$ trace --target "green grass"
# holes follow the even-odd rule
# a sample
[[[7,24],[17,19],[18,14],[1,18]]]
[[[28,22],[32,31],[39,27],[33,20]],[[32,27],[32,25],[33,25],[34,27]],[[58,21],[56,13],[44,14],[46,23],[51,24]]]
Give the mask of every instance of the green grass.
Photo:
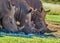
[[[0,39],[0,43],[60,43],[60,39],[50,38],[42,38],[36,37],[32,38],[28,38],[16,37],[11,37],[7,36],[5,37],[1,37]]]
[[[46,18],[47,21],[59,22],[60,22],[60,5],[56,4],[44,3],[43,4],[43,8],[44,6],[45,10],[48,9],[52,10],[51,11],[47,13]]]
[[[56,22],[60,22],[60,15],[46,15],[46,20],[49,21]]]
[[[56,4],[60,4],[60,0],[40,0],[43,2],[51,3]]]
[[[51,13],[58,15],[60,15],[60,5],[56,4],[44,3],[43,2],[43,7],[46,9],[50,9],[50,14],[53,14]]]

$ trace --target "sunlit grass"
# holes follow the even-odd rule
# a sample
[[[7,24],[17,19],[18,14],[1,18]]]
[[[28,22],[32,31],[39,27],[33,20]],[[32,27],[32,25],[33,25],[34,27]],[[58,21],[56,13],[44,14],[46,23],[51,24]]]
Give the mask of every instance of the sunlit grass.
[[[60,22],[60,15],[46,15],[46,20],[48,21],[59,22]]]
[[[60,5],[56,4],[47,3],[43,3],[43,7],[46,9],[44,10],[49,9],[50,9],[50,13],[49,11],[46,16],[46,20],[50,21],[59,22],[60,22]]]
[[[55,4],[60,4],[60,0],[42,0],[40,1],[45,2]]]
[[[0,43],[60,43],[60,39],[50,38],[38,38],[40,37],[29,38],[17,37],[11,37],[8,36],[0,38]]]
[[[44,3],[43,2],[43,7],[46,9],[50,9],[50,11],[51,13],[60,14],[60,5],[56,4]]]

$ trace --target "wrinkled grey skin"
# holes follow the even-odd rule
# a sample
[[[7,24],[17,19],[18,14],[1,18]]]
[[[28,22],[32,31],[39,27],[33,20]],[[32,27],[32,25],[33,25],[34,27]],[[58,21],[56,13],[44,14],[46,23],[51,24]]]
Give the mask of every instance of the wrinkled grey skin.
[[[4,7],[1,6],[2,4],[0,4],[1,7],[0,15],[1,15],[0,20],[2,20],[3,23],[2,24],[3,24],[3,26],[5,28],[5,30],[7,30],[8,32],[16,32],[21,30],[21,28],[18,28],[24,26],[24,28],[22,29],[23,32],[25,32],[27,35],[28,33],[32,33],[34,31],[35,32],[36,31],[37,33],[40,33],[40,32],[45,33],[48,29],[47,30],[46,23],[45,23],[45,15],[46,15],[46,12],[44,11],[42,4],[40,0],[10,0],[12,5],[15,6],[17,8],[15,13],[15,15],[11,14],[11,12],[13,12],[12,9],[10,10],[10,6],[9,7],[7,6],[7,4],[3,5]],[[17,28],[16,24],[15,24],[15,20],[18,21],[21,23],[19,25]],[[37,9],[37,11],[32,12],[32,14],[31,14],[32,9],[30,7],[32,7],[34,10]],[[31,19],[32,19],[32,21],[34,21],[34,23],[35,25],[32,25]],[[6,2],[4,0],[2,0],[3,3],[6,3],[8,1],[6,0]],[[10,14],[12,15],[11,17],[13,18],[8,17],[10,16]],[[15,17],[15,20],[14,20],[14,17]],[[1,14],[2,12],[3,14]],[[6,14],[6,16],[4,14]],[[26,22],[26,20],[28,21]],[[9,24],[8,26],[7,24]],[[8,11],[7,10],[8,9]],[[31,17],[31,16],[33,16]],[[36,27],[34,28],[34,27]],[[1,2],[1,1],[0,2]],[[8,7],[8,8],[7,7]],[[5,9],[5,10],[4,10]],[[15,11],[15,10],[14,10]],[[29,16],[30,16],[30,17]],[[11,22],[10,22],[11,21]],[[13,25],[12,25],[13,24]],[[9,28],[9,29],[8,29]],[[13,29],[12,29],[13,28]]]
[[[31,7],[33,7],[33,8],[38,10],[33,13],[34,15],[38,16],[34,18],[33,20],[36,18],[35,22],[36,22],[37,25],[37,22],[39,22],[42,21],[41,24],[45,23],[45,15],[46,15],[46,13],[45,10],[43,8],[42,4],[40,0],[26,0],[28,4],[30,5]],[[42,23],[42,22],[44,22]],[[33,17],[32,18],[33,18]],[[39,24],[40,24],[40,23]],[[45,24],[44,24],[45,25]],[[43,27],[44,27],[44,26]],[[37,29],[38,29],[38,28]]]
[[[25,2],[25,6],[23,6],[22,5],[18,11],[17,9],[17,12],[15,14],[15,20],[20,22],[20,25],[17,27],[25,27],[23,28],[22,29],[22,31],[25,33],[32,33],[30,30],[33,28],[31,22],[31,14],[32,10],[25,0],[23,0],[22,0],[23,2],[21,3],[24,4],[22,3]],[[25,14],[26,10],[23,8],[26,7],[28,10],[27,14],[26,12]],[[20,0],[20,3],[22,1],[21,0]],[[21,29],[21,28],[19,29],[20,31]],[[23,10],[24,10],[24,11],[23,12]]]
[[[15,12],[17,11],[21,9],[21,11],[24,15],[24,18],[26,18],[26,13],[27,15],[30,11],[29,12],[30,9],[28,5],[27,7],[27,3],[23,0],[1,0],[3,1],[0,0],[0,19],[1,23],[3,26],[4,30],[6,30],[6,32],[13,32],[14,33],[19,31],[19,29],[17,27],[14,16]],[[10,4],[9,3],[8,1],[10,1]],[[11,7],[10,5],[11,4]],[[14,9],[14,7],[15,7],[15,8]],[[15,10],[16,10],[16,11],[15,11]]]
[[[39,32],[45,29],[45,28],[47,28],[45,23],[45,15],[47,14],[45,12],[43,8],[42,4],[40,0],[25,0],[27,4],[28,3],[29,6],[32,7],[34,10],[37,9],[37,11],[34,11],[32,12],[32,15],[31,15],[32,17],[30,17],[31,20],[34,21],[35,26],[32,27],[32,25],[31,25],[31,21],[30,22],[28,22],[28,24],[25,23],[26,17],[27,15],[25,15],[21,12],[21,10],[17,11],[15,15],[15,19],[20,22],[20,25],[19,26],[21,27],[21,26],[24,26],[25,25],[25,26],[24,28],[22,31],[26,32],[26,33],[30,33],[32,29],[33,28],[33,31],[35,29],[37,31],[39,30]],[[34,29],[33,27],[35,27]],[[36,15],[34,16],[34,15]],[[26,25],[25,25],[26,24]],[[31,26],[30,26],[31,25]]]
[[[47,28],[47,26],[46,26],[45,17],[46,17],[46,11],[43,8],[42,4],[40,0],[25,0],[27,4],[28,3],[29,6],[32,7],[33,9],[37,11],[33,11],[31,15],[31,18],[30,18],[32,21],[34,21],[34,23],[35,25],[33,25],[33,27],[32,27],[31,22],[27,24],[25,22],[26,19],[25,18],[26,18],[26,15],[22,14],[21,10],[16,12],[15,16],[16,15],[15,18],[17,18],[16,20],[18,20],[20,22],[20,25],[19,25],[20,27],[24,25],[26,26],[23,29],[22,31],[25,32],[27,34],[27,33],[31,33],[32,31],[33,30],[34,32],[36,32],[36,33],[41,33],[44,34],[45,32],[53,32]],[[34,27],[36,27],[34,28]],[[37,10],[36,10],[37,9]],[[26,24],[26,25],[25,25]],[[31,26],[30,25],[31,25]],[[32,29],[33,28],[33,29]]]
[[[17,26],[14,19],[15,10],[15,6],[12,5],[9,0],[0,0],[0,21],[3,26],[4,30],[6,30],[6,32],[17,32],[18,31]]]
[[[27,3],[33,8],[35,9],[33,10],[37,10],[33,13],[32,14],[32,21],[34,21],[35,27],[37,29],[36,32],[39,33],[45,34],[44,33],[46,32],[48,33],[52,32],[56,32],[57,31],[52,31],[47,28],[47,25],[45,21],[46,13],[46,12],[43,8],[42,4],[40,0],[26,0]]]

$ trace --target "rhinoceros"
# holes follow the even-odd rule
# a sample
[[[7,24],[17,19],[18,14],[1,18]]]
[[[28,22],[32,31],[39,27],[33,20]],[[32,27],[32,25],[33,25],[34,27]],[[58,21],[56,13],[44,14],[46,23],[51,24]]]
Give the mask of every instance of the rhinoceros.
[[[26,2],[33,10],[32,10],[30,19],[31,19],[30,25],[25,26],[27,25],[24,26],[26,27],[22,29],[23,32],[28,33],[32,32],[33,30],[35,32],[36,30],[36,33],[40,33],[44,34],[46,32],[55,32],[50,30],[47,28],[47,25],[45,21],[46,13],[46,11],[44,9],[42,4],[40,0],[25,0]],[[20,23],[19,27],[20,25],[20,27],[24,25],[25,23],[25,19],[26,21],[25,17],[26,18],[24,14],[21,14],[21,11],[20,11],[16,12],[15,16],[16,14],[15,18],[17,18],[16,21],[17,19]],[[32,27],[31,23],[33,20],[34,24]]]
[[[2,30],[5,30],[7,32],[18,32],[19,30],[16,24],[15,17],[14,19],[15,12],[16,12],[21,9],[22,9],[21,12],[25,15],[29,13],[30,11],[31,13],[31,10],[25,0],[0,0],[0,20],[1,24],[4,29]],[[26,18],[26,16],[23,17]]]

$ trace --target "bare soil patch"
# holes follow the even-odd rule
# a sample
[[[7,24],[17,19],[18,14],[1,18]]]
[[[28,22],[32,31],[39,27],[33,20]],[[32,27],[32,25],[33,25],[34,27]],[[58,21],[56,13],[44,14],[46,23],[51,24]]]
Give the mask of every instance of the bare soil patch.
[[[60,36],[60,23],[55,22],[51,22],[47,21],[46,23],[48,24],[48,28],[51,30],[57,30],[57,32],[53,32],[53,34]]]

